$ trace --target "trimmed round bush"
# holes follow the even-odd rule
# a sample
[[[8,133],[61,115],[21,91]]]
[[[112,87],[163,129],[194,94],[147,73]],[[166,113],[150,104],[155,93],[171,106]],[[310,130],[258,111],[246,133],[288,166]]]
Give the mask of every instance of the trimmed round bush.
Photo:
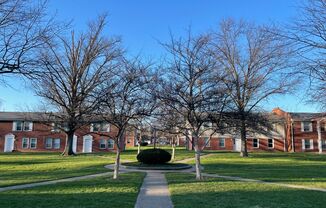
[[[140,146],[147,146],[148,144],[148,142],[142,142],[141,141]]]
[[[161,149],[148,149],[141,151],[137,156],[137,160],[145,164],[162,164],[166,163],[171,160],[171,154],[165,150]]]

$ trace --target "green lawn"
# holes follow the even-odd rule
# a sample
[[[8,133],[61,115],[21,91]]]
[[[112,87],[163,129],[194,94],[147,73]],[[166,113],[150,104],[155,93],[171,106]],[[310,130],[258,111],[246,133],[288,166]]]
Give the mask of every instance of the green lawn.
[[[115,153],[80,154],[76,156],[66,157],[60,155],[60,153],[2,153],[0,156],[0,187],[29,183],[40,181],[52,180],[70,177],[85,175],[110,171],[103,166],[114,163],[115,157]],[[121,161],[136,161],[137,148],[133,148],[122,152],[121,157]],[[176,159],[178,160],[193,156],[193,153],[178,147],[176,155]],[[169,149],[171,147],[164,147],[165,149]]]
[[[270,181],[310,186],[326,188],[326,155],[320,155],[312,153],[251,153],[249,158],[241,158],[238,153],[214,153],[213,156],[207,157],[202,159],[202,163],[205,169],[204,172],[211,173],[216,173],[221,175],[234,176],[257,179],[266,181]]]
[[[108,207],[113,208],[117,207],[122,208],[134,207],[140,186],[141,186],[143,178],[145,174],[141,173],[129,173],[127,174],[122,174],[119,180],[114,180],[109,176],[83,180],[76,182],[61,183],[54,185],[36,187],[30,189],[9,191],[0,193],[0,207],[13,208],[45,208],[57,208],[61,207],[70,208],[75,208],[79,207],[86,208],[93,208]]]
[[[82,155],[68,157],[64,157],[57,153],[12,153],[8,154],[0,154],[0,187],[18,184],[29,183],[39,181],[51,180],[76,176],[85,175],[96,173],[104,172],[109,170],[104,168],[104,165],[112,163],[114,160],[114,156],[111,152],[110,154]]]
[[[302,208],[325,207],[326,201],[326,193],[322,192],[285,188],[273,185],[267,185],[249,182],[230,181],[221,179],[211,178],[207,178],[202,182],[194,181],[194,176],[189,174],[168,173],[166,176],[169,184],[169,188],[175,208],[210,208],[214,207],[225,208],[263,208]]]

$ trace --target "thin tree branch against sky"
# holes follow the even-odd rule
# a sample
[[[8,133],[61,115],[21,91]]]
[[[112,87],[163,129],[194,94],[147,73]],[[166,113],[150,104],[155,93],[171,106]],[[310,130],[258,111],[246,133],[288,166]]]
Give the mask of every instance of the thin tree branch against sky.
[[[245,1],[237,0],[220,1],[212,0],[159,0],[155,1],[149,0],[140,0],[136,1],[130,0],[113,1],[103,0],[92,1],[84,0],[75,1],[57,0],[50,0],[48,9],[50,14],[56,13],[58,19],[67,21],[73,20],[72,25],[76,31],[82,31],[89,20],[94,18],[99,14],[105,12],[109,12],[108,23],[110,25],[105,32],[109,35],[117,35],[121,36],[125,47],[133,55],[142,53],[145,59],[158,58],[163,54],[162,48],[157,42],[157,40],[164,42],[169,39],[169,31],[178,36],[183,33],[185,29],[191,25],[193,33],[200,33],[216,27],[221,19],[231,17],[235,19],[244,19],[258,23],[279,22],[283,23],[289,21],[296,16],[296,7],[301,0],[249,0]],[[39,103],[39,98],[33,95],[33,91],[28,89],[14,78],[9,78],[9,83],[12,84],[13,89],[4,86],[0,86],[0,93],[2,101],[2,110],[11,111],[20,111],[22,107],[27,105],[30,107]],[[288,111],[317,111],[316,107],[309,105],[305,105],[303,101],[305,91],[300,89],[297,95],[279,98],[277,97],[266,104],[266,110],[270,110],[274,107],[278,106]]]

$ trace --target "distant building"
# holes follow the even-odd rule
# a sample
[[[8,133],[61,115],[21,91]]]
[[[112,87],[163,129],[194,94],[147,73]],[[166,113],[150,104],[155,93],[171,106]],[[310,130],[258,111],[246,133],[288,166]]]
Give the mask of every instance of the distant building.
[[[268,116],[272,123],[273,128],[265,131],[264,133],[252,132],[247,136],[247,143],[248,151],[270,151],[293,152],[326,152],[326,113],[300,113],[286,112],[276,107]],[[49,124],[42,121],[42,114],[34,112],[33,113],[19,112],[0,112],[0,152],[63,152],[65,147],[66,139],[66,135],[58,129],[54,123]],[[76,131],[73,143],[73,150],[77,153],[104,152],[115,151],[116,147],[115,141],[111,139],[117,134],[117,130],[110,124],[100,121],[95,121],[90,124],[84,126]],[[212,150],[240,151],[241,145],[240,135],[227,133],[224,134],[214,133],[207,131],[202,137],[200,145],[203,149]],[[137,143],[135,131],[127,131],[124,139],[120,145],[127,148],[137,145]],[[182,136],[178,135],[176,143],[180,146],[185,146],[191,150],[191,144]]]
[[[46,124],[42,120],[42,113],[18,112],[0,112],[0,152],[11,152],[15,151],[20,152],[63,152],[65,147],[66,139],[66,135],[58,129],[55,123]],[[73,151],[77,153],[104,152],[114,151],[116,147],[115,141],[111,138],[117,134],[117,130],[108,123],[96,121],[77,130],[73,140]],[[133,138],[131,139],[129,135],[126,135],[121,147],[129,146],[133,146]]]

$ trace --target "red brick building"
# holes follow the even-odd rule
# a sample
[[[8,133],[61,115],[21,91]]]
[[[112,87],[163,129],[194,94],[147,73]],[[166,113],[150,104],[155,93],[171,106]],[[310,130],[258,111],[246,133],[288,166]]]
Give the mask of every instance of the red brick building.
[[[272,112],[283,117],[286,121],[285,126],[286,133],[285,138],[287,145],[287,151],[296,152],[317,152],[317,151],[321,152],[326,151],[326,113],[303,113],[285,112],[279,108],[275,108]],[[316,127],[319,123],[318,128]]]
[[[326,152],[326,113],[298,113],[286,112],[276,107],[268,116],[273,122],[273,128],[267,134],[257,133],[251,133],[247,139],[247,147],[249,151],[271,151],[294,152]],[[203,147],[207,150],[217,150],[240,151],[241,145],[240,136],[235,134],[228,134],[224,135],[218,134],[213,134],[209,140],[209,136],[203,136],[199,145]],[[184,137],[180,137],[179,143],[186,146],[190,150],[192,145],[186,141]],[[319,128],[317,128],[317,123],[319,123]],[[208,131],[206,135],[211,135]]]
[[[35,152],[39,151],[56,152],[63,152],[65,147],[66,139],[66,135],[55,127],[55,125],[45,125],[41,118],[40,113],[7,112],[0,112],[0,152],[10,152],[14,151],[23,152]],[[73,148],[74,152],[79,153],[102,152],[114,151],[116,147],[115,141],[112,138],[117,134],[117,130],[112,126],[104,122],[94,122],[76,131],[73,143]],[[121,147],[133,146],[133,135],[126,135]]]
[[[273,129],[269,130],[267,134],[257,133],[251,133],[247,139],[247,146],[249,151],[273,151],[296,152],[326,152],[326,113],[296,113],[286,112],[276,107],[269,115],[273,121]],[[54,125],[45,125],[40,118],[40,113],[6,112],[0,112],[0,152],[9,152],[16,151],[23,152],[46,151],[60,152],[64,151],[66,136],[64,133],[57,130]],[[117,134],[117,130],[112,126],[104,122],[94,122],[76,131],[73,143],[73,150],[77,153],[103,152],[114,151],[116,148],[116,144],[111,138]],[[239,135],[233,134],[213,134],[211,137],[209,132],[202,136],[200,146],[207,150],[215,150],[240,151],[241,143]],[[122,147],[131,147],[135,145],[134,133],[131,131],[126,133],[124,141],[121,144]],[[191,149],[191,145],[186,141],[184,137],[179,137],[177,143],[180,146],[185,146]]]

